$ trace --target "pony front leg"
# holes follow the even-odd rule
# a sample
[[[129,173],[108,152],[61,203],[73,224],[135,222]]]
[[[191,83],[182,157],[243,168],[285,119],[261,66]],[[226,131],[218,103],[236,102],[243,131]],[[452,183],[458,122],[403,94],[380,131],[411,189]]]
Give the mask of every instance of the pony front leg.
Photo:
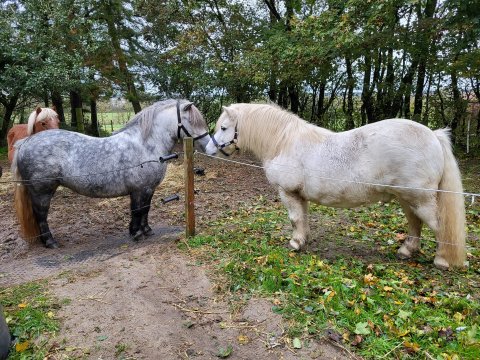
[[[279,192],[282,202],[286,206],[293,229],[292,238],[289,243],[294,250],[300,250],[307,240],[309,236],[308,211],[308,201],[302,198],[299,194],[285,191],[284,189],[280,189]]]
[[[145,237],[146,236],[150,236],[154,234],[152,229],[151,228],[148,223],[148,216],[150,208],[151,201],[153,196],[153,191],[150,193],[145,194],[145,205],[144,205],[142,210],[143,210],[141,217],[140,226],[141,230]]]
[[[145,236],[151,235],[153,233],[152,230],[148,224],[148,214],[150,207],[151,200],[153,195],[153,190],[149,188],[146,188],[141,190],[143,191],[133,193],[130,195],[131,199],[131,219],[129,227],[130,236],[131,236],[133,240],[137,241],[141,239]]]

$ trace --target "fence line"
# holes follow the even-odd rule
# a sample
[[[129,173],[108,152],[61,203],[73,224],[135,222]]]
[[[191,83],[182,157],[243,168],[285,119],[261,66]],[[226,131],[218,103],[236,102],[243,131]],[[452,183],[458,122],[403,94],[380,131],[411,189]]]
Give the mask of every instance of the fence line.
[[[335,178],[320,176],[314,174],[310,176],[320,179],[343,182],[353,183],[363,185],[375,186],[391,188],[404,189],[423,191],[438,192],[456,194],[463,195],[468,197],[472,196],[472,205],[476,197],[480,197],[480,193],[462,192],[453,191],[437,189],[415,187],[411,187],[398,185],[390,185],[384,184],[359,181],[344,179]],[[224,161],[230,162],[251,167],[265,170],[265,166],[256,165],[219,157],[206,154],[199,152],[195,152],[198,154],[207,157],[219,160]],[[317,171],[314,169],[312,169],[296,166],[285,165],[272,162],[272,164],[281,166],[293,169],[305,169],[311,171]],[[292,174],[292,172],[284,172]]]
[[[365,185],[386,187],[408,189],[414,190],[440,192],[458,194],[472,197],[472,206],[476,197],[480,197],[480,194],[468,192],[458,192],[436,189],[420,188],[401,186],[381,184],[342,179],[332,178],[313,175],[315,177],[322,179],[334,181],[340,181]],[[51,178],[47,178],[27,180],[1,180],[0,183],[26,183],[26,184],[51,180],[58,180],[63,178],[97,176],[122,171],[130,170],[134,168],[141,167],[145,164],[154,162],[158,163],[161,160],[148,160],[141,163],[129,167],[121,168],[105,172],[75,175]],[[252,167],[258,169],[265,169],[265,167],[260,165],[252,164],[235,160],[218,157],[195,151],[194,154],[199,154],[203,156],[217,160],[238,164],[239,165]],[[424,238],[409,236],[410,237],[424,240],[436,243],[439,243],[435,240]],[[23,240],[29,240],[41,237],[39,235]],[[136,211],[148,207],[147,205],[133,210]],[[458,246],[457,244],[443,242],[441,243]],[[302,167],[289,166],[285,166],[293,169]],[[466,249],[473,249],[474,247],[465,246]],[[125,215],[129,213],[128,211],[121,211]],[[184,151],[177,154],[180,155],[184,155]],[[207,194],[213,192],[204,192]]]
[[[30,184],[53,180],[60,180],[66,178],[77,178],[82,177],[97,176],[129,170],[139,167],[143,169],[143,165],[150,163],[158,163],[163,161],[157,160],[147,160],[135,165],[133,165],[128,167],[120,168],[108,171],[96,173],[83,174],[75,175],[70,175],[48,178],[36,178],[28,180],[0,180],[0,183],[11,183]],[[182,152],[175,154],[181,155],[184,153]]]
[[[317,176],[313,175],[315,177],[335,181],[343,181],[352,183],[356,183],[365,185],[378,186],[398,188],[410,189],[414,190],[439,192],[450,193],[468,196],[472,196],[472,205],[473,205],[475,197],[480,197],[480,194],[476,193],[448,191],[444,190],[423,188],[417,188],[402,186],[398,186],[382,184],[371,183],[365,182],[359,182],[351,180],[339,179],[324,177]],[[258,169],[262,169],[265,170],[265,167],[260,165],[255,164],[251,164],[239,161],[216,156],[210,155],[196,151],[195,153],[205,157],[227,162],[233,163]],[[439,241],[426,238],[411,236],[407,234],[407,237],[431,242],[436,243],[440,243],[455,246],[459,246],[458,244],[447,242],[439,242]],[[476,247],[465,245],[465,250],[474,249]],[[288,166],[291,168],[300,168],[302,167]]]
[[[399,185],[392,185],[352,180],[320,176],[315,174],[310,176],[320,179],[358,184],[363,185],[376,186],[389,188],[406,189],[412,190],[436,192],[456,194],[472,197],[472,205],[475,198],[480,197],[480,193],[465,192],[461,192],[437,189],[416,187],[411,187]],[[159,160],[147,160],[138,164],[126,167],[103,172],[95,173],[72,175],[48,178],[37,178],[29,180],[0,180],[0,183],[24,183],[28,184],[38,182],[54,180],[59,180],[65,178],[71,178],[95,176],[129,170],[137,167],[141,167],[148,163],[155,163],[162,162]],[[264,166],[242,162],[210,155],[196,151],[193,153],[206,157],[251,167],[265,170]],[[317,170],[306,168],[280,164],[272,162],[272,164],[278,165],[292,169],[304,169],[315,172]],[[184,155],[181,151],[178,155]],[[293,172],[284,171],[291,174]]]

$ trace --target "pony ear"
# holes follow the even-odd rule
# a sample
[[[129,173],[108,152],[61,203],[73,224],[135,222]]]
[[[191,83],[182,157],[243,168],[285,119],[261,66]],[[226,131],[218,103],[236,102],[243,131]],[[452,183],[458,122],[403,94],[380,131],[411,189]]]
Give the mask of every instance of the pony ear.
[[[192,102],[189,102],[184,105],[183,106],[183,111],[187,111],[191,109],[189,108],[191,108],[193,104]]]
[[[41,113],[40,112],[42,111],[42,108],[41,107],[37,107],[36,109],[36,113],[37,115]]]
[[[56,112],[57,112],[56,106],[54,105],[52,105],[51,109]]]
[[[222,106],[223,111],[227,114],[229,118],[233,119],[237,119],[238,118],[237,111],[230,107]]]

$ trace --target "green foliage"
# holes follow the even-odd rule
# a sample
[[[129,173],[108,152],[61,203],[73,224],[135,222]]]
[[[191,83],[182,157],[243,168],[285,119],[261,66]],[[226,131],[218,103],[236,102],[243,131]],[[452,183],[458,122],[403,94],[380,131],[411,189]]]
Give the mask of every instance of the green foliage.
[[[72,90],[80,92],[85,100],[121,95],[134,103],[148,96],[190,98],[212,123],[225,104],[269,99],[298,113],[302,117],[324,127],[339,130],[391,117],[408,117],[432,127],[451,126],[457,135],[456,142],[464,146],[466,121],[468,114],[467,100],[477,102],[480,95],[479,58],[480,17],[475,0],[383,0],[379,1],[347,0],[312,1],[290,0],[254,2],[236,1],[201,1],[103,0],[42,2],[32,0],[6,1],[0,7],[0,102],[6,109],[9,99],[41,99],[55,91],[65,96]],[[477,119],[472,118],[471,133],[478,132]],[[472,137],[471,145],[478,148],[478,135]],[[415,94],[424,99],[414,101]],[[5,125],[1,133],[7,135]]]
[[[46,289],[46,283],[42,282],[33,282],[0,290],[0,302],[3,306],[6,314],[6,319],[12,335],[15,339],[15,343],[11,351],[10,359],[43,359],[48,351],[48,339],[58,331],[59,327],[58,320],[54,317],[59,306]]]

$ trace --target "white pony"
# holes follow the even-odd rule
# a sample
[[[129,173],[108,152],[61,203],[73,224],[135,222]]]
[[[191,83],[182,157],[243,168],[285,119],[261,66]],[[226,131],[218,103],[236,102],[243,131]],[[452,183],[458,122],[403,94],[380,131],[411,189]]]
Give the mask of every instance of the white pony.
[[[327,206],[347,208],[398,198],[408,220],[408,236],[398,251],[398,256],[404,260],[420,249],[419,239],[423,222],[432,229],[436,237],[437,247],[434,265],[441,269],[463,266],[465,258],[465,211],[460,172],[451,150],[448,129],[433,131],[418,123],[403,119],[389,119],[370,124],[353,130],[337,133],[315,126],[276,106],[264,104],[234,104],[225,108],[216,125],[216,133],[207,145],[206,152],[212,156],[219,151],[225,154],[235,148],[251,152],[262,161],[269,182],[277,188],[282,201],[287,208],[293,228],[293,234],[290,244],[293,249],[299,250],[309,238],[308,211],[308,200]]]

